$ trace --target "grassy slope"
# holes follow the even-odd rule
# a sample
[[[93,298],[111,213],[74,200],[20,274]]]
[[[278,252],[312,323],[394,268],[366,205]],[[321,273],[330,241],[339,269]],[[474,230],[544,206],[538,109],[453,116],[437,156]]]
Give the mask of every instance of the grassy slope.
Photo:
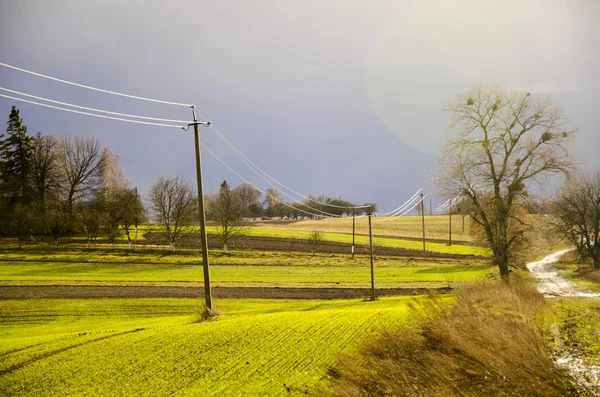
[[[255,236],[306,239],[313,230],[318,230],[324,232],[324,241],[351,244],[352,240],[352,234],[351,220],[345,219],[324,219],[322,220],[310,220],[288,223],[268,222],[270,223],[251,222],[248,231],[248,235]],[[401,239],[401,237],[421,238],[421,225],[419,217],[403,217],[389,222],[373,222],[373,245],[378,246],[422,250],[422,241]],[[444,243],[427,242],[426,249],[432,252],[484,256],[490,256],[490,250],[479,247],[457,244],[450,246]],[[448,236],[448,216],[432,216],[430,222],[426,224],[427,238],[446,240]],[[369,244],[367,221],[365,218],[357,218],[357,235],[354,240],[356,244],[365,245]],[[470,241],[467,226],[465,234],[461,232],[462,224],[457,222],[453,228],[453,238],[454,242],[465,241]],[[142,239],[145,232],[160,232],[161,228],[155,225],[147,225],[140,227],[138,238]],[[216,233],[216,227],[210,225],[207,229],[208,233]],[[119,240],[123,242],[127,240],[123,235]],[[188,231],[199,230],[196,228],[188,228]],[[84,236],[79,236],[78,239],[85,241]],[[102,237],[97,241],[105,241]]]
[[[333,363],[340,352],[353,350],[359,340],[377,330],[396,326],[405,321],[408,312],[407,305],[413,298],[388,298],[375,302],[345,301],[304,301],[218,300],[221,317],[214,321],[194,324],[191,313],[199,302],[186,299],[74,300],[0,301],[0,320],[2,332],[0,371],[13,370],[0,376],[0,388],[8,395],[220,395],[288,395],[287,386],[292,392],[301,393],[312,386],[323,384],[327,369]]]
[[[561,354],[565,352],[574,357],[582,358],[589,365],[600,365],[600,299],[583,298],[559,298],[552,301],[552,309],[547,315],[547,329],[545,335],[547,341],[551,349]]]
[[[596,272],[592,270],[592,266],[588,264],[575,263],[569,262],[564,262],[562,263],[558,263],[551,265],[555,268],[560,271],[561,276],[577,284],[582,290],[596,292],[600,292],[600,272]]]
[[[390,220],[383,217],[372,217],[372,227],[374,235],[403,237],[422,238],[422,221],[420,216],[402,216]],[[287,224],[274,222],[267,223],[261,227],[294,230],[306,230],[308,231],[317,230],[329,232],[352,233],[352,222],[351,218],[333,219],[311,220],[305,220]],[[425,228],[427,238],[444,240],[448,238],[449,219],[447,215],[435,215],[433,216],[425,215]],[[462,216],[452,216],[452,228],[453,238],[457,241],[471,241],[470,233],[470,223],[467,216],[465,220],[465,228],[463,233],[462,224]],[[368,234],[368,218],[356,218],[356,233],[366,235]]]
[[[101,249],[96,250],[72,249],[56,252],[37,249],[23,250],[4,250],[0,264],[0,284],[100,282],[127,283],[197,283],[204,280],[197,255],[168,254],[157,252]],[[333,255],[314,256],[307,254],[293,254],[243,251],[227,255],[211,254],[211,280],[216,285],[297,286],[335,286],[368,287],[370,278],[369,258],[365,256]],[[376,282],[379,287],[440,287],[459,281],[485,277],[489,272],[496,271],[483,261],[401,258],[376,258]]]

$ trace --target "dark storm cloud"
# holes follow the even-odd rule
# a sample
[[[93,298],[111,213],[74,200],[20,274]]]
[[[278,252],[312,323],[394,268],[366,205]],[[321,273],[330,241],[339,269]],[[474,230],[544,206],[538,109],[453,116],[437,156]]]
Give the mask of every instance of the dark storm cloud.
[[[428,185],[423,170],[432,167],[432,148],[414,149],[403,141],[417,145],[412,137],[446,131],[448,122],[439,111],[444,102],[476,81],[502,83],[552,95],[581,128],[579,151],[589,166],[600,167],[595,151],[600,144],[596,128],[600,120],[594,104],[598,102],[598,28],[594,22],[600,8],[595,1],[568,2],[504,3],[499,11],[497,2],[454,2],[452,9],[444,10],[444,2],[350,1],[313,1],[298,3],[268,1],[236,2],[193,1],[183,2],[29,1],[1,2],[0,47],[1,61],[81,83],[138,95],[196,104],[240,150],[268,172],[299,191],[343,196],[356,201],[375,200],[385,209],[404,200],[419,187]],[[18,103],[30,131],[42,130],[48,133],[93,135],[119,153],[130,179],[145,189],[159,174],[180,173],[193,180],[194,173],[192,137],[179,130],[125,124],[64,113]],[[0,78],[4,87],[68,102],[121,112],[181,119],[191,118],[190,109],[135,101],[94,93],[0,68]],[[266,185],[242,166],[208,129],[202,131],[203,141],[225,160],[264,189]],[[241,181],[204,152],[207,191],[216,188],[222,179],[237,183]],[[7,116],[12,101],[0,98],[0,107]]]

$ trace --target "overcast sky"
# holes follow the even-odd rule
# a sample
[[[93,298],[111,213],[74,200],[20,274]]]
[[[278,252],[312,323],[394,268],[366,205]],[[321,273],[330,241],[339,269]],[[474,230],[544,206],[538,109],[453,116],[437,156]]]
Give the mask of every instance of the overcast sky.
[[[600,2],[593,0],[567,1],[370,1],[356,0],[334,1],[59,1],[0,0],[0,62],[88,85],[141,96],[195,104],[239,150],[267,172],[299,192],[340,196],[357,202],[376,201],[383,211],[398,206],[420,187],[430,188],[425,171],[432,168],[437,147],[451,134],[442,106],[449,100],[476,83],[502,84],[549,96],[562,106],[580,132],[575,150],[586,168],[600,168],[600,77]],[[30,132],[93,136],[121,155],[121,161],[130,180],[144,191],[161,174],[181,174],[194,181],[193,136],[176,129],[122,123],[72,114],[0,98],[0,117],[8,118],[11,105],[16,104]],[[0,67],[0,86],[56,100],[125,113],[190,120],[189,108],[137,101],[76,88]],[[265,190],[267,184],[242,165],[209,129],[202,129],[202,141],[241,174]],[[204,151],[205,190],[213,191],[224,178],[234,186],[242,181]]]

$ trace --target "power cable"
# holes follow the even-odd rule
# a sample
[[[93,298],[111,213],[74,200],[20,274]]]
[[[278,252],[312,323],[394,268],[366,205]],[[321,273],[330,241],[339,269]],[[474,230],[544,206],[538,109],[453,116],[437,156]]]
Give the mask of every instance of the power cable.
[[[369,208],[369,205],[355,206],[343,206],[322,202],[301,194],[280,182],[263,170],[250,160],[240,151],[222,134],[212,125],[210,127],[217,135],[234,153],[240,159],[251,169],[265,181],[278,190],[285,194],[283,191],[261,176],[261,174],[265,176],[280,186],[297,195],[307,200],[326,206],[343,209],[360,209]],[[204,118],[206,117],[200,113]]]
[[[20,95],[40,100],[80,109],[92,111],[102,113],[128,117],[142,119],[158,121],[172,122],[179,123],[189,123],[189,121],[183,120],[177,120],[158,118],[148,117],[115,112],[81,106],[54,100],[25,93],[1,87],[0,86],[0,90],[6,91],[11,93]]]
[[[263,194],[267,195],[267,193],[252,183],[237,172],[222,160],[203,143],[201,141],[200,145],[210,154],[223,165],[241,179],[247,183],[252,186]],[[319,217],[323,215],[313,213],[299,209],[283,201],[273,197],[274,200],[288,207],[293,209],[304,213],[309,215]],[[312,209],[314,208],[308,207]]]
[[[405,211],[399,214],[391,216],[388,217],[380,220],[376,220],[376,222],[383,222],[388,221],[392,219],[397,217],[404,216],[407,214],[415,208],[420,204],[422,203],[424,199],[429,195],[427,194],[425,194],[419,201],[415,203],[412,207]]]
[[[190,107],[194,106],[191,104],[187,104],[175,102],[160,100],[137,96],[102,89],[73,82],[53,77],[39,73],[17,67],[0,62],[0,66],[2,66],[26,73],[40,77],[75,86],[109,94],[135,99],[158,103]]]
[[[379,216],[383,216],[394,215],[399,212],[402,212],[407,206],[411,205],[413,201],[417,198],[422,189],[419,189],[410,199],[403,204],[397,208],[391,211],[381,214],[379,214]]]
[[[96,114],[69,109],[59,107],[28,100],[22,98],[18,98],[10,96],[4,94],[0,94],[0,97],[4,97],[6,98],[24,102],[63,111],[81,114],[96,117],[139,124],[167,127],[182,129],[187,128],[183,126],[165,124],[133,120],[113,117]]]

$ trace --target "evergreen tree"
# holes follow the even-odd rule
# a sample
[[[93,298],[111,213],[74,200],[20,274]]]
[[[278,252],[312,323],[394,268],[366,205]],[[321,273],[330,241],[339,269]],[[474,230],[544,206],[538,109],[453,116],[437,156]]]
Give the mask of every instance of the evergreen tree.
[[[10,208],[17,203],[28,203],[31,197],[31,190],[29,185],[32,162],[33,152],[32,138],[27,135],[27,129],[19,115],[19,110],[12,106],[5,135],[0,136],[0,185],[1,193]]]

